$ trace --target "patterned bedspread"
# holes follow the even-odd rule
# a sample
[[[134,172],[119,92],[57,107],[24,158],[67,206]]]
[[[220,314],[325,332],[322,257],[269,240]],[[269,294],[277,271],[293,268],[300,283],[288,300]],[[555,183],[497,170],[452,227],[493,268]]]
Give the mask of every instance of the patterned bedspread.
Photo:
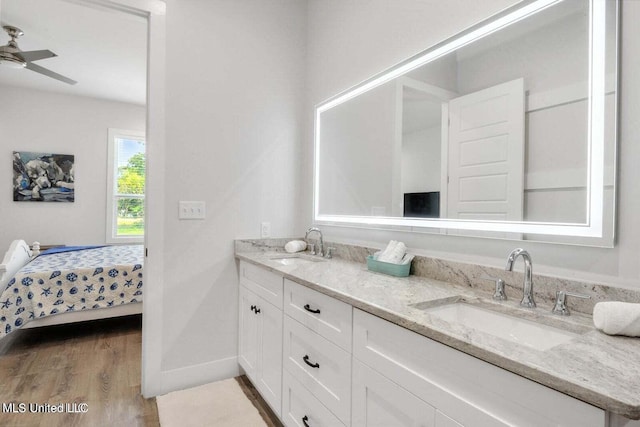
[[[112,246],[46,255],[40,255],[17,272],[0,295],[0,338],[24,325],[31,320],[64,312],[103,308],[142,301],[143,277],[142,273],[143,255],[143,245],[129,245],[125,246]]]

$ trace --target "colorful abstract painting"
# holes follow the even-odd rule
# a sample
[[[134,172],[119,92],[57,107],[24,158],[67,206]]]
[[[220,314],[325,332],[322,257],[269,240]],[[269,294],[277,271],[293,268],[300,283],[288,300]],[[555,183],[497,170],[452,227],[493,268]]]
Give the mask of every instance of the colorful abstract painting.
[[[13,201],[74,202],[74,155],[26,152],[19,152],[13,151]]]

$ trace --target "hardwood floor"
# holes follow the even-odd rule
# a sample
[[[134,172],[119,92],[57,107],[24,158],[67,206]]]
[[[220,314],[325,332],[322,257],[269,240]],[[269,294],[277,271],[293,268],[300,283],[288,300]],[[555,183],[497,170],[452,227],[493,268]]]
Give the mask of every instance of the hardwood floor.
[[[74,324],[19,330],[0,341],[0,426],[159,426],[157,407],[154,399],[144,399],[140,393],[141,371],[141,315]],[[81,403],[86,403],[89,410],[85,413],[31,413],[29,404],[50,405],[69,404],[69,409],[82,410]],[[24,404],[25,413],[20,413],[20,404]],[[10,403],[14,403],[13,412]]]

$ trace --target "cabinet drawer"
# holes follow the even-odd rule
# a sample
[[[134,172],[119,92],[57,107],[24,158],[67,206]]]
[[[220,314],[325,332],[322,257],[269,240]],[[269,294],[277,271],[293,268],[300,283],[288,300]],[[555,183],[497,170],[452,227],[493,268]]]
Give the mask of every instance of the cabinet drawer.
[[[306,427],[305,422],[310,427],[344,427],[344,424],[339,421],[330,411],[289,373],[285,371],[283,377],[283,396],[282,419],[286,427]]]
[[[354,309],[353,355],[434,407],[452,420],[464,426],[505,426],[510,425],[540,427],[545,426],[605,426],[605,412],[600,409],[502,369],[362,311]]]
[[[283,359],[284,370],[286,370],[314,395],[335,415],[345,424],[349,424],[350,414],[351,355],[345,351],[288,316],[284,316]]]
[[[286,279],[284,279],[284,312],[310,329],[334,343],[345,350],[351,353],[352,323],[352,307],[348,304]]]
[[[246,287],[253,292],[278,308],[282,310],[283,304],[283,277],[265,269],[243,261],[240,261],[240,284]]]

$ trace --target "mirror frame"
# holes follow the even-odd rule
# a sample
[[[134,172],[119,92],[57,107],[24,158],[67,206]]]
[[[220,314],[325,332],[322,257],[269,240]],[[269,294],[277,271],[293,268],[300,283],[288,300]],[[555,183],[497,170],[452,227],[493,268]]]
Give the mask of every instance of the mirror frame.
[[[588,113],[587,218],[586,223],[569,223],[463,220],[457,219],[430,219],[319,214],[320,163],[320,136],[321,113],[330,109],[425,64],[435,60],[472,42],[502,29],[564,0],[525,0],[486,19],[349,89],[316,106],[315,111],[314,142],[314,160],[313,219],[315,223],[330,225],[348,225],[374,227],[390,226],[401,229],[409,227],[518,233],[542,235],[602,238],[604,230],[604,157],[605,129],[603,117],[605,113],[606,53],[606,2],[611,0],[589,0],[589,52]],[[615,107],[614,180],[616,176],[617,137],[618,67],[619,1],[615,0],[615,56],[614,86],[616,90],[614,103]],[[615,182],[614,184],[613,210],[615,219]]]

